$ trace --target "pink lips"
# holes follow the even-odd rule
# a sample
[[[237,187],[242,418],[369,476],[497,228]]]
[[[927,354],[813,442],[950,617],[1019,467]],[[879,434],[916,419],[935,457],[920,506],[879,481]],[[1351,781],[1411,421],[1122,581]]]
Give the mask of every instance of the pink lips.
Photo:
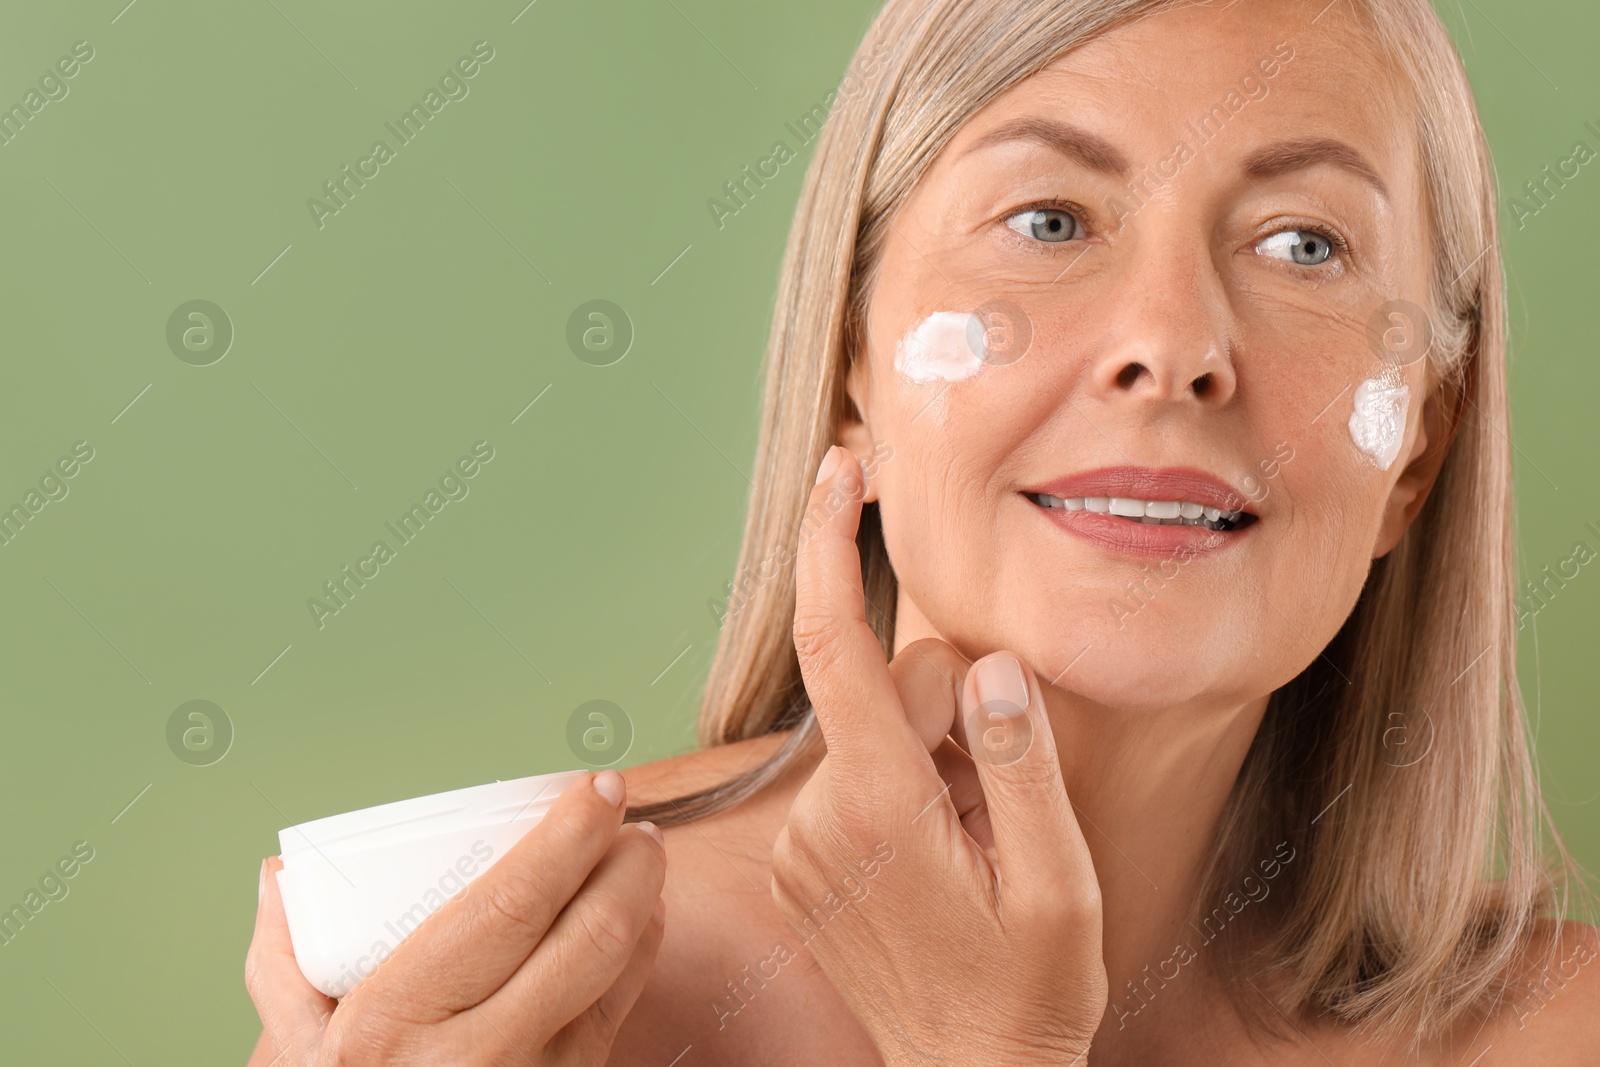
[[[1225,511],[1242,511],[1254,517],[1249,499],[1224,481],[1194,468],[1156,468],[1125,466],[1094,469],[1027,488],[1025,494],[1042,494],[1066,499],[1082,497],[1118,497],[1145,500],[1184,501]],[[1159,557],[1215,551],[1240,541],[1256,524],[1251,518],[1232,530],[1214,530],[1201,526],[1151,525],[1110,514],[1033,506],[1045,517],[1081,539],[1102,548],[1124,554]]]

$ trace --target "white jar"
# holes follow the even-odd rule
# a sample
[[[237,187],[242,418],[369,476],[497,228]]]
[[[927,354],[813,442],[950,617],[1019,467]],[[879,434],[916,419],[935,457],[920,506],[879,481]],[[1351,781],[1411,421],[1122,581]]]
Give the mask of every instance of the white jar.
[[[486,784],[386,804],[323,818],[279,831],[283,869],[276,872],[297,964],[310,983],[329,997],[343,997],[425,919],[490,866],[537,823],[560,793],[592,772],[573,770]]]

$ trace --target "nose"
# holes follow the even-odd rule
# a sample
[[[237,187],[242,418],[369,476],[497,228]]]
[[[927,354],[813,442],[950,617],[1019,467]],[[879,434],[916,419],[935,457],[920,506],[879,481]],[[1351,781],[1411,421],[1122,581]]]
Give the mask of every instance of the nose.
[[[1191,405],[1214,410],[1228,404],[1238,385],[1226,323],[1228,312],[1221,279],[1203,243],[1193,243],[1189,253],[1173,253],[1169,241],[1164,252],[1134,258],[1105,328],[1107,340],[1092,369],[1092,384],[1102,401],[1111,404]]]

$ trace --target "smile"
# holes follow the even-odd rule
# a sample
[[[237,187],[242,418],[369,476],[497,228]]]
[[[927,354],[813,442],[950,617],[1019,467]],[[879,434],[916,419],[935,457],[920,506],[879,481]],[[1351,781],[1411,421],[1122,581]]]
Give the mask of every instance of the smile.
[[[1189,501],[1163,500],[1145,500],[1132,498],[1095,496],[1063,498],[1042,493],[1026,493],[1027,497],[1040,507],[1107,514],[1149,525],[1195,526],[1217,531],[1226,531],[1255,521],[1255,516],[1241,510],[1228,511]]]
[[[1114,554],[1162,558],[1179,553],[1186,559],[1223,550],[1253,538],[1254,528],[1261,520],[1250,499],[1237,488],[1209,472],[1193,467],[1150,467],[1129,465],[1086,470],[1018,487],[1018,495],[1030,503],[1035,511],[1071,536]]]

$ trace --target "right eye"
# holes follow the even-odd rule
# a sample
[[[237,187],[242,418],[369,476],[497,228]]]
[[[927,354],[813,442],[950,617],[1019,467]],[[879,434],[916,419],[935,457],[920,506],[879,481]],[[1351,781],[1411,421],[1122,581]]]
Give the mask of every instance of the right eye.
[[[1060,208],[1038,207],[1018,212],[1005,220],[1007,226],[1020,233],[1045,243],[1063,243],[1081,235],[1082,227],[1078,220],[1072,213]]]

